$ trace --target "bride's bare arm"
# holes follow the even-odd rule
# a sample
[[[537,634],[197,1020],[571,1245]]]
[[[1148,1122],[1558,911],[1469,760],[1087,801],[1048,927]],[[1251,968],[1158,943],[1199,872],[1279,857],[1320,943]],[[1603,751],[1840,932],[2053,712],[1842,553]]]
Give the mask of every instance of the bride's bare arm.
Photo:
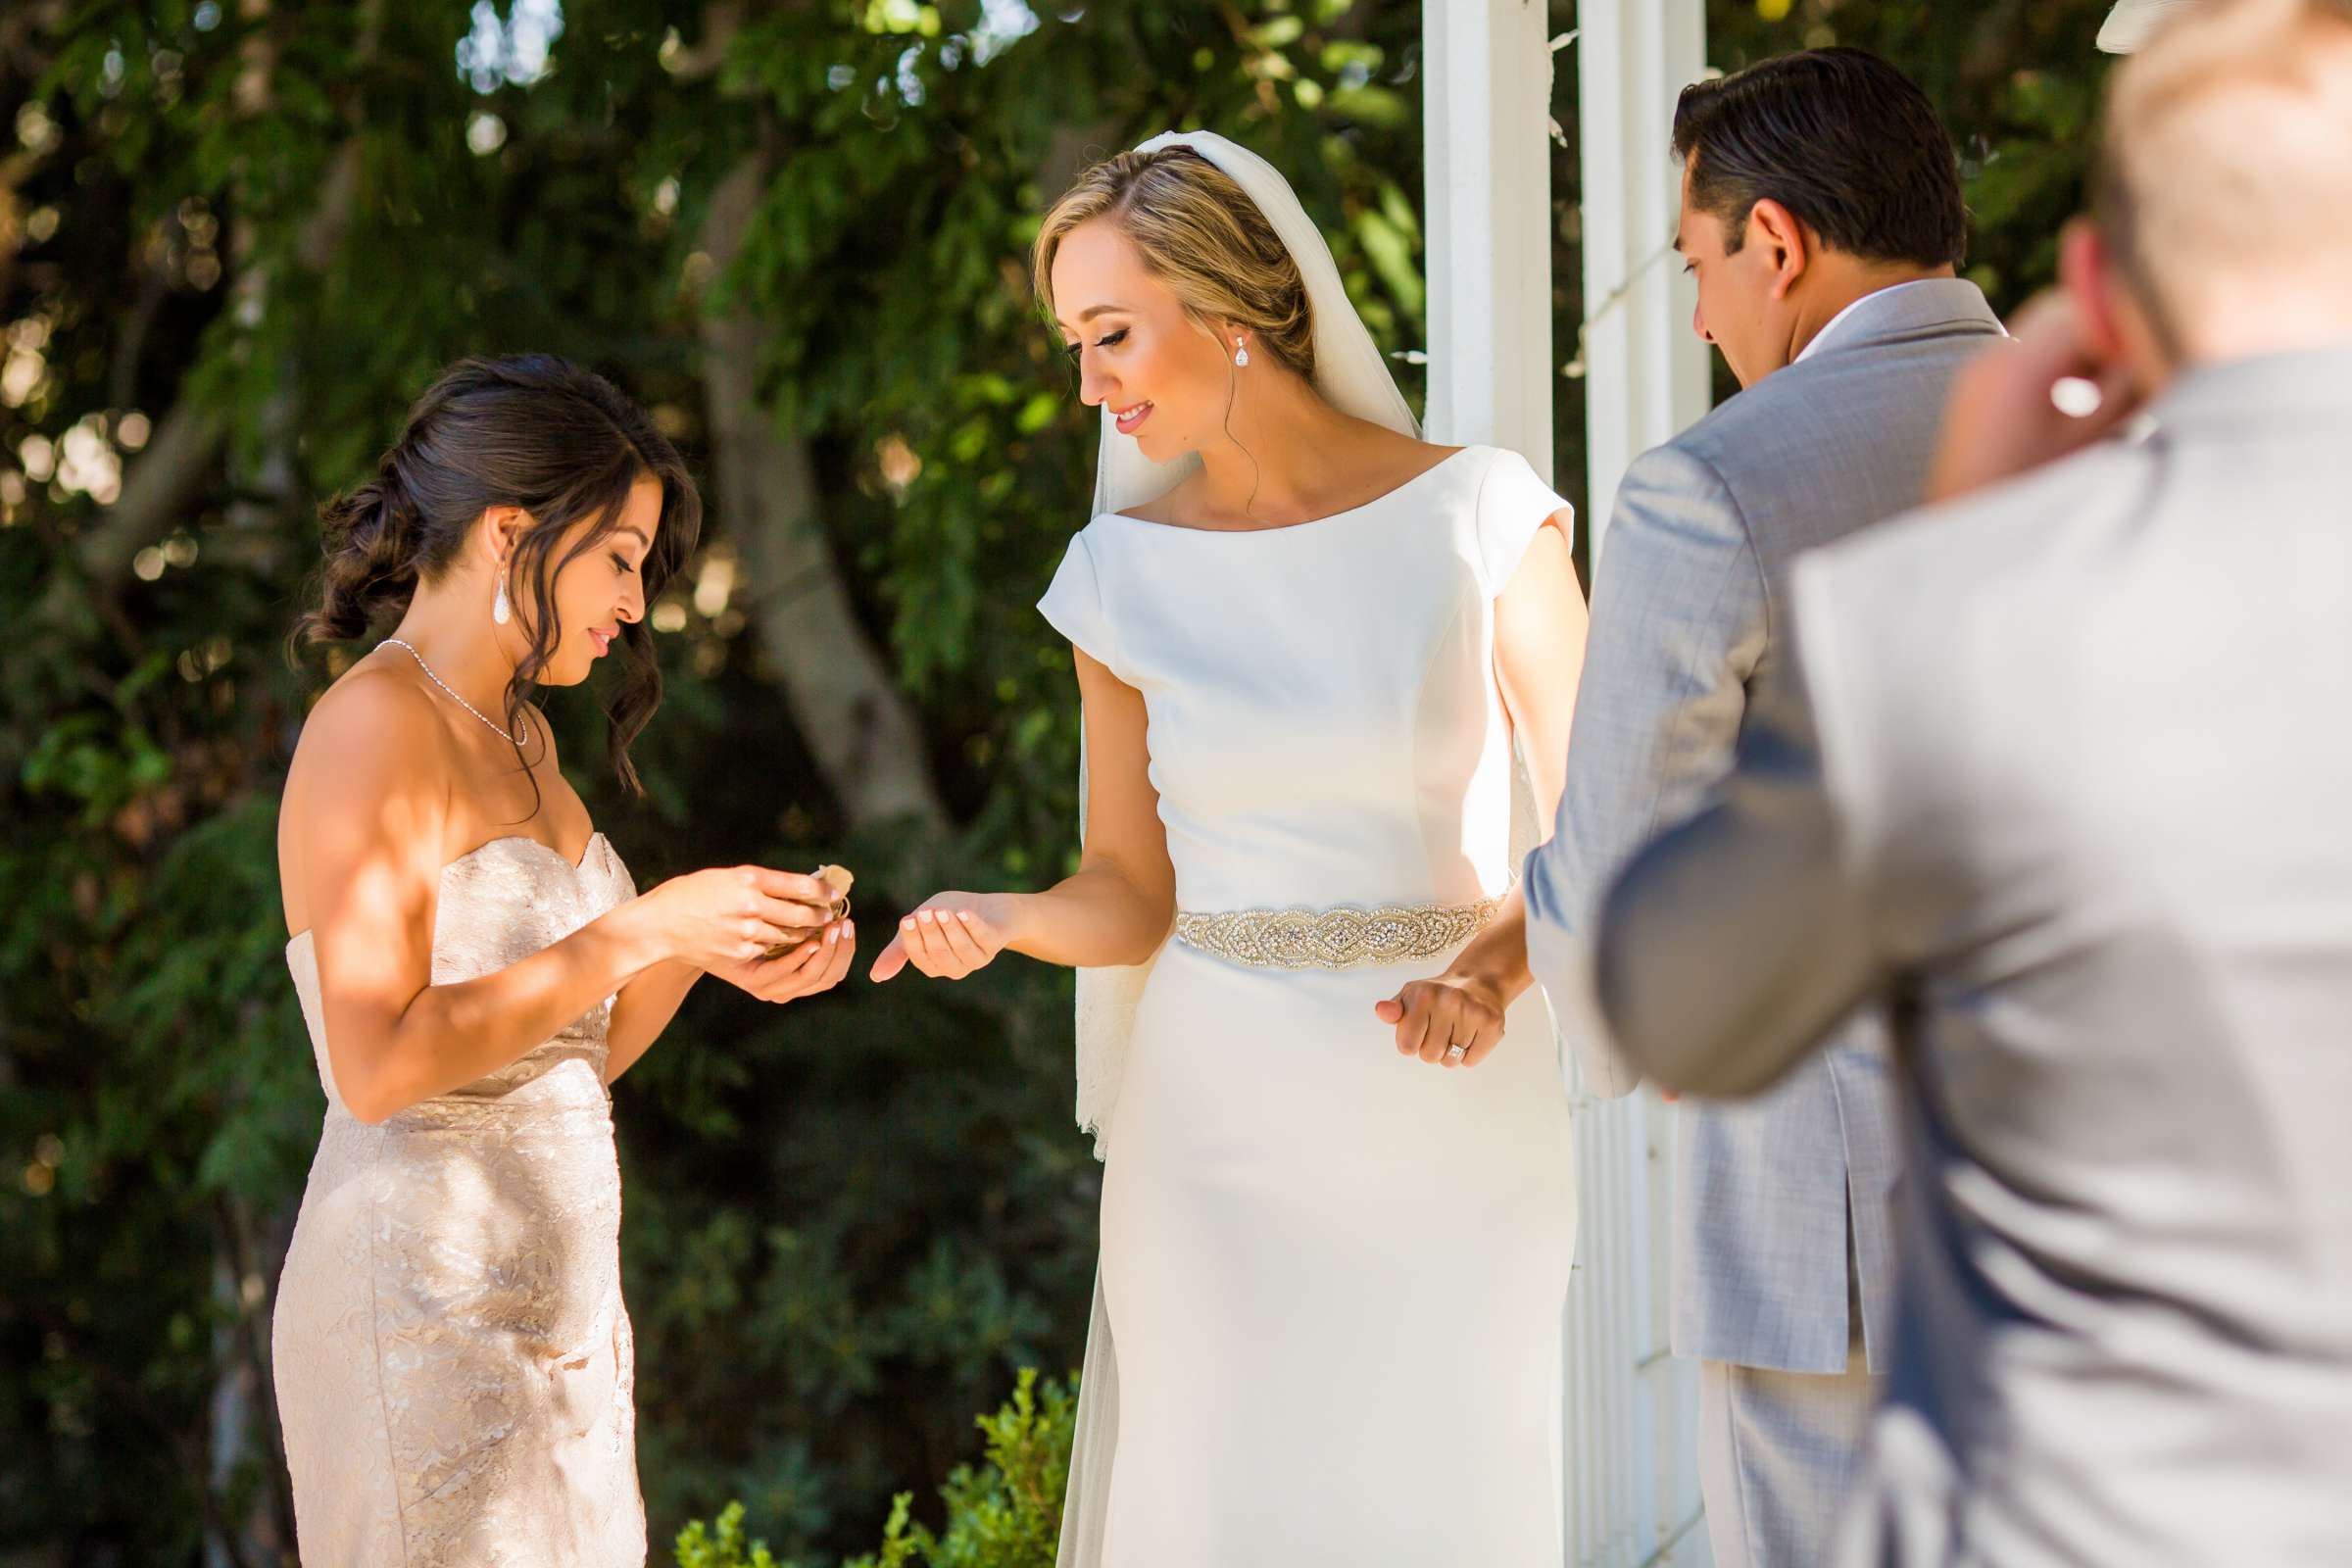
[[[1495,605],[1495,673],[1530,778],[1539,821],[1547,824],[1554,819],[1565,779],[1565,761],[1588,627],[1588,610],[1574,571],[1564,514],[1557,514],[1535,538]],[[1447,1064],[1447,1046],[1458,1043],[1468,1048],[1458,1065],[1476,1066],[1502,1038],[1502,1010],[1534,982],[1527,960],[1525,896],[1515,888],[1492,923],[1457,955],[1444,976],[1414,983],[1375,1008],[1378,1018],[1395,1026],[1398,1051],[1436,1064]]]
[[[1068,967],[1104,967],[1142,963],[1157,950],[1174,920],[1174,874],[1149,770],[1146,710],[1143,696],[1083,651],[1074,654],[1084,705],[1088,759],[1087,830],[1079,870],[1050,889],[1032,894],[940,893],[907,917],[872,968],[873,979],[885,981],[909,964],[934,977],[961,978],[1006,949]]]
[[[539,953],[473,981],[432,984],[432,941],[449,821],[447,740],[429,696],[396,680],[361,675],[321,701],[308,722],[281,830],[283,862],[312,936],[319,979],[327,1054],[337,1089],[352,1115],[372,1122],[509,1065],[649,968],[669,959],[724,961],[822,920],[811,879],[752,867],[695,873],[633,900]]]
[[[1505,706],[1530,775],[1538,819],[1547,837],[1564,789],[1567,751],[1589,628],[1589,610],[1572,563],[1567,514],[1561,513],[1540,530],[1495,604],[1495,668]]]
[[[1084,705],[1088,756],[1087,831],[1078,871],[1047,892],[1015,898],[1007,946],[1046,961],[1072,966],[1096,967],[1140,963],[1156,952],[1173,922],[1175,878],[1149,766],[1146,708],[1142,695],[1082,650],[1074,654]]]

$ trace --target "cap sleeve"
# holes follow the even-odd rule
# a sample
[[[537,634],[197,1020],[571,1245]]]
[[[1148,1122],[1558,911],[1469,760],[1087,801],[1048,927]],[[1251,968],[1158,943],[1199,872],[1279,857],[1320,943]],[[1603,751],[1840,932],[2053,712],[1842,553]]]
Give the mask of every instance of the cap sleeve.
[[[1541,529],[1553,514],[1570,510],[1569,504],[1540,478],[1526,459],[1515,451],[1499,450],[1489,466],[1479,493],[1475,519],[1476,545],[1488,594],[1500,595]]]
[[[1073,537],[1061,564],[1037,608],[1054,628],[1076,647],[1125,680],[1087,535],[1083,532]]]

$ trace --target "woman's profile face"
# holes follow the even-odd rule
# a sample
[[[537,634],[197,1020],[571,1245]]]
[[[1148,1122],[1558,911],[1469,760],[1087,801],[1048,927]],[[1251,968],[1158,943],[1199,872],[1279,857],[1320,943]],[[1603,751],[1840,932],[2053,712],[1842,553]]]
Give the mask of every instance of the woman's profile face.
[[[552,655],[537,680],[547,686],[568,686],[582,683],[619,636],[621,625],[642,621],[646,609],[643,570],[660,529],[663,497],[661,482],[649,474],[641,474],[631,487],[610,533],[556,573],[552,587],[559,632]],[[519,657],[528,639],[529,618],[536,614],[536,595],[518,580],[509,584],[516,617],[503,630],[514,646],[510,651]],[[550,561],[564,560],[579,538],[596,527],[596,518],[580,521],[550,553]]]
[[[1166,462],[1200,449],[1221,431],[1233,391],[1233,348],[1191,317],[1168,285],[1150,273],[1133,242],[1107,219],[1097,219],[1069,231],[1057,248],[1051,272],[1057,324],[1077,366],[1082,401],[1107,409],[1152,462]]]

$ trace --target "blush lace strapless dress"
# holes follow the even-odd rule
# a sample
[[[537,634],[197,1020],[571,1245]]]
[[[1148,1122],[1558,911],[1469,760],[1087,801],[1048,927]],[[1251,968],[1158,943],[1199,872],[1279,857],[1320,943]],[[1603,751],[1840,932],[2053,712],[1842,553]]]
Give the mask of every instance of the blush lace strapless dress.
[[[631,1329],[620,1295],[617,1241],[620,1192],[605,1069],[611,999],[502,1071],[368,1126],[352,1117],[337,1093],[324,1040],[317,963],[306,932],[287,951],[329,1106],[275,1302],[272,1358],[304,1563],[337,1568],[639,1568],[648,1551],[635,1465]],[[510,836],[482,845],[442,871],[433,947],[433,983],[460,983],[510,965],[553,944],[635,894],[626,869],[600,834],[576,867],[538,842]]]

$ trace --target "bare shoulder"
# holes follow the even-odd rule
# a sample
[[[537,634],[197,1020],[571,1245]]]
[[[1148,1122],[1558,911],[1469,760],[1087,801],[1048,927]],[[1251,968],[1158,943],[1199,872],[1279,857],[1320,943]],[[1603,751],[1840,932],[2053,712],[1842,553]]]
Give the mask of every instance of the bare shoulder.
[[[317,701],[303,724],[288,778],[289,804],[315,796],[322,801],[376,799],[418,792],[444,793],[453,768],[446,723],[432,694],[392,666],[363,664],[347,673]]]
[[[1189,514],[1193,498],[1200,486],[1200,472],[1197,469],[1168,490],[1150,500],[1127,508],[1120,514],[1135,520],[1169,525],[1179,525]]]
[[[1441,465],[1463,451],[1464,447],[1435,443],[1369,420],[1351,418],[1352,444],[1365,468],[1399,483]]]
[[[318,698],[306,719],[298,751],[320,743],[338,748],[350,744],[370,745],[370,737],[381,737],[375,744],[393,743],[408,751],[427,739],[438,740],[447,733],[433,694],[394,665],[363,662],[346,673]]]
[[[1397,436],[1396,440],[1405,456],[1405,466],[1416,471],[1432,468],[1469,450],[1465,445],[1446,445],[1415,437]]]
[[[304,722],[284,789],[278,824],[279,867],[288,930],[306,930],[312,922],[318,878],[388,851],[418,865],[432,863],[442,850],[454,768],[447,729],[428,695],[388,665],[364,664],[347,673],[317,701]]]

